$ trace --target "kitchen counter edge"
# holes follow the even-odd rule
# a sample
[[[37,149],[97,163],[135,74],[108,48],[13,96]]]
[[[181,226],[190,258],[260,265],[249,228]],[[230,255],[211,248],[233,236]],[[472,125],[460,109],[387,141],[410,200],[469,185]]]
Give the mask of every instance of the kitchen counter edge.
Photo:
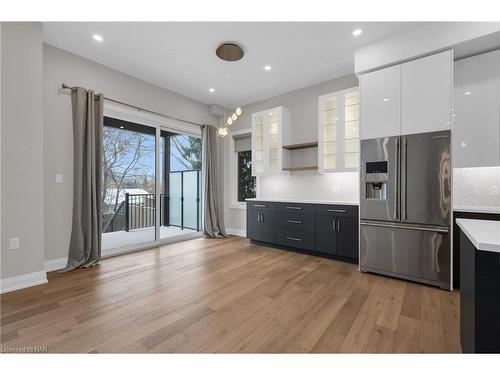
[[[258,201],[265,202],[288,203],[294,203],[313,204],[336,205],[342,205],[359,206],[359,202],[337,201],[316,200],[298,199],[286,199],[264,198],[249,198],[245,200],[248,202],[254,202]]]
[[[457,224],[473,244],[478,250],[500,253],[500,221],[469,219],[456,219]]]

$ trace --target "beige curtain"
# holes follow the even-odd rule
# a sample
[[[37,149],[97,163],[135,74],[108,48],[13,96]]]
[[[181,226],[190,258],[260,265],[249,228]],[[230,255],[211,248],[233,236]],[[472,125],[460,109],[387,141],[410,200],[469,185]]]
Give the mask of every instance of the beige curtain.
[[[101,257],[101,219],[100,210],[101,176],[103,113],[103,94],[95,95],[93,91],[77,87],[72,93],[71,99],[72,103],[74,150],[74,176],[73,199],[73,214],[71,238],[67,265],[63,272],[69,271],[81,267],[95,266]]]
[[[214,238],[227,236],[224,226],[223,217],[223,206],[222,197],[223,189],[222,160],[221,156],[223,147],[219,147],[218,140],[215,127],[207,125],[202,128],[202,174],[203,178],[204,206],[203,214],[204,222],[204,236]]]

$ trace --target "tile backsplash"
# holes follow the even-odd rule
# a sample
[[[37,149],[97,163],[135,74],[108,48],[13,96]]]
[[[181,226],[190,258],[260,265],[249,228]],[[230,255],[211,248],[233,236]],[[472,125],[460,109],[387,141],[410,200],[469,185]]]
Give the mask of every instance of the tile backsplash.
[[[455,168],[453,173],[453,203],[454,207],[480,207],[497,208],[500,212],[500,167],[482,167],[480,168]]]

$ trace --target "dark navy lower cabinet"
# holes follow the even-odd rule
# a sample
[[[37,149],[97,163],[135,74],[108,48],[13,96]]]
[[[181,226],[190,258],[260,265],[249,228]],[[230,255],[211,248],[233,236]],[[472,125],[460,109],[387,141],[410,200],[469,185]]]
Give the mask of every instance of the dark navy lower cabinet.
[[[322,253],[334,255],[337,255],[337,218],[328,216],[316,216],[316,250]]]
[[[460,339],[463,353],[500,353],[500,253],[477,250],[465,234],[461,231],[460,236]]]
[[[260,202],[252,201],[247,203],[247,236],[250,240],[277,245],[291,249],[297,249],[350,261],[358,261],[358,230],[359,226],[358,219],[358,206],[304,204],[290,203]]]
[[[274,243],[276,239],[276,234],[274,228],[274,224],[276,221],[276,215],[269,210],[260,208],[252,208],[247,210],[247,237],[258,241]]]

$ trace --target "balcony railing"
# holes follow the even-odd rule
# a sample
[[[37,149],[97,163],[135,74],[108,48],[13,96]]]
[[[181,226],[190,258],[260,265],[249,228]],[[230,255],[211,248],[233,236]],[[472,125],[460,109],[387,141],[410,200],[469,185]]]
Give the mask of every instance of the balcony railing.
[[[160,194],[160,225],[165,226],[175,226],[199,231],[201,227],[201,201],[200,197],[201,187],[201,178],[199,170],[170,172],[168,191],[168,195]],[[120,204],[109,220],[103,227],[103,233],[123,230],[128,231],[141,228],[152,227],[156,226],[156,198],[155,194],[133,194],[125,193],[125,199]]]

